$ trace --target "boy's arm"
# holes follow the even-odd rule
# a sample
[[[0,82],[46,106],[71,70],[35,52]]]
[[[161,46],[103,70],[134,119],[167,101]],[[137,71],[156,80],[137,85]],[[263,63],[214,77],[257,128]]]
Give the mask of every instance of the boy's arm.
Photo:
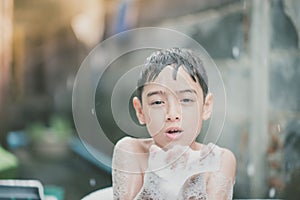
[[[216,172],[211,173],[207,184],[207,192],[209,199],[216,200],[227,200],[232,199],[233,188],[235,180],[236,166],[236,161],[235,157],[233,153],[227,149],[223,149],[223,150],[221,158],[221,163],[220,170]]]
[[[118,199],[123,200],[130,200],[135,199],[136,196],[140,189],[141,181],[141,176],[136,174],[129,174],[125,172],[117,171],[119,170],[114,169],[113,172],[113,194],[114,200]]]
[[[140,190],[142,186],[143,182],[143,177],[141,171],[140,173],[139,164],[137,158],[133,154],[135,146],[131,138],[126,137],[120,140],[116,145],[114,150],[112,167],[113,166],[112,174],[113,182],[113,191],[114,199],[127,200],[133,200]]]
[[[127,200],[133,200],[156,199],[166,199],[172,194],[165,194],[161,187],[162,180],[155,172],[149,171],[144,173],[142,169],[143,162],[137,158],[141,157],[141,152],[139,149],[139,143],[134,139],[126,137],[119,141],[116,145],[114,150],[113,161],[113,191],[114,199]],[[153,164],[156,164],[155,159]]]

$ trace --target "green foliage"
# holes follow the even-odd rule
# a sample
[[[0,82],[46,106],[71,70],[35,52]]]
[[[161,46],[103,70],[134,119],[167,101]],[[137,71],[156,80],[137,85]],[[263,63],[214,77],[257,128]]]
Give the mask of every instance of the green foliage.
[[[34,122],[28,126],[26,130],[26,131],[29,135],[33,141],[37,141],[41,139],[45,128],[44,124],[40,122]]]
[[[58,116],[53,116],[50,120],[50,128],[54,134],[57,134],[60,138],[61,139],[66,139],[70,137],[72,132],[72,130],[70,122],[66,119],[62,117]]]
[[[27,127],[26,132],[28,133],[31,138],[33,142],[39,141],[50,134],[60,140],[68,140],[72,133],[71,123],[67,119],[60,116],[55,115],[54,114],[49,121],[49,126],[46,126],[46,124],[41,122],[34,122]]]

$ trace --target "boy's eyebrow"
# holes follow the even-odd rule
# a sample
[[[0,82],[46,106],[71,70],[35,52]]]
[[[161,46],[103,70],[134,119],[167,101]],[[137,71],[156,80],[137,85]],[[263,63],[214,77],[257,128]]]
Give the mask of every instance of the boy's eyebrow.
[[[155,95],[163,95],[166,93],[163,91],[160,90],[156,91],[152,91],[148,93],[147,92],[147,97],[149,97]],[[180,90],[175,93],[177,93],[181,94],[184,93],[193,93],[197,94],[197,92],[193,89],[183,89],[185,90]]]
[[[147,97],[148,97],[159,94],[161,95],[165,93],[166,92],[164,92],[160,90],[158,91],[154,91],[147,93]]]
[[[181,90],[177,92],[180,93],[188,93],[186,92],[190,93],[194,93],[197,94],[197,92],[193,89],[184,89],[186,90]]]

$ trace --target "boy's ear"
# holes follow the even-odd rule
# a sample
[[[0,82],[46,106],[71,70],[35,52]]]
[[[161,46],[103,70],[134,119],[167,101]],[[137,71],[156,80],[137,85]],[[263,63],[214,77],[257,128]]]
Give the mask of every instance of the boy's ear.
[[[133,106],[136,112],[136,115],[138,119],[140,124],[143,125],[145,124],[145,119],[144,114],[142,109],[142,105],[140,101],[137,97],[134,97],[133,100]]]
[[[209,119],[211,115],[213,107],[213,95],[210,93],[209,92],[206,96],[204,103],[203,110],[203,112],[202,119],[205,120]]]

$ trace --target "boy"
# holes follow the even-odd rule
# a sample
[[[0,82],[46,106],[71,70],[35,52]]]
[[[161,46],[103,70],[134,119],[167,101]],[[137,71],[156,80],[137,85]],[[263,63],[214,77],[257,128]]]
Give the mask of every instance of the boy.
[[[148,59],[142,70],[141,75],[138,81],[137,96],[133,98],[133,104],[139,123],[146,126],[151,138],[145,139],[125,137],[116,144],[113,157],[113,183],[114,199],[219,199],[231,199],[235,175],[236,161],[231,151],[212,144],[204,145],[195,141],[202,127],[202,120],[209,119],[212,111],[213,97],[208,91],[207,75],[200,59],[192,51],[178,48],[173,48],[153,53]]]

